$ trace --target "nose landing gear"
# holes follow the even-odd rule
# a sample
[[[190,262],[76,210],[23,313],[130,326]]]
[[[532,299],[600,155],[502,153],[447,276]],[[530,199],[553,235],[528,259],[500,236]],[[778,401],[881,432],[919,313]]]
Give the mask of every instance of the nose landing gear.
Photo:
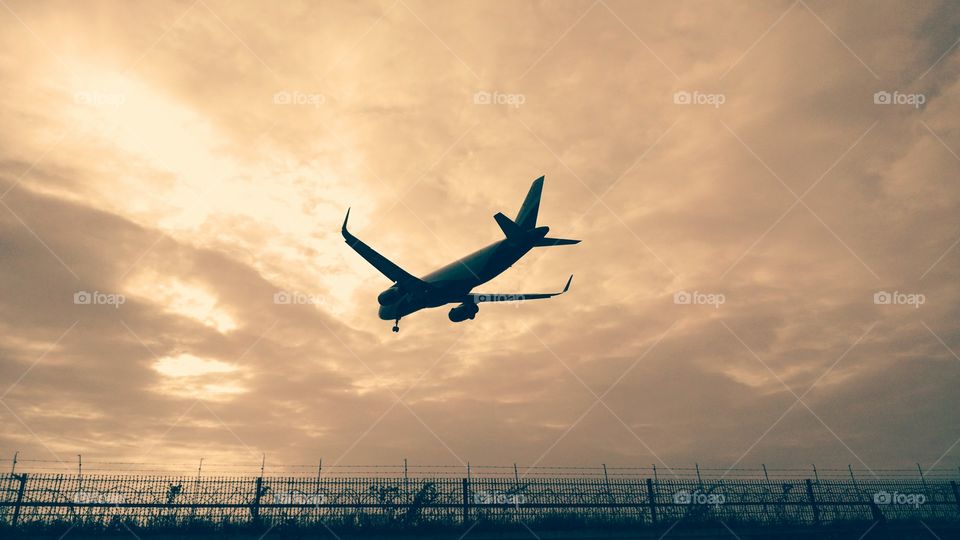
[[[398,317],[395,321],[395,325],[392,327],[392,331],[396,333],[400,332],[399,331],[399,319]]]

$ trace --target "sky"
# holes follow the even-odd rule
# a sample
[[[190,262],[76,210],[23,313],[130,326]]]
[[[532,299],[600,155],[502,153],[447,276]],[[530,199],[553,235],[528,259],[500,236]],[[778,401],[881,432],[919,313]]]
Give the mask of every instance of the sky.
[[[960,9],[951,2],[684,1],[296,2],[1,2],[0,15],[0,456],[71,468],[80,453],[86,463],[218,464],[384,464],[570,466],[759,467],[953,468],[960,466],[960,290],[956,276],[960,259]],[[546,177],[539,218],[553,236],[583,239],[579,245],[536,249],[480,292],[554,292],[574,273],[570,293],[547,301],[482,306],[476,320],[451,324],[443,307],[404,317],[398,335],[377,317],[376,295],[391,283],[345,245],[338,229],[349,206],[353,233],[417,276],[503,237],[492,215],[515,215],[533,178]]]

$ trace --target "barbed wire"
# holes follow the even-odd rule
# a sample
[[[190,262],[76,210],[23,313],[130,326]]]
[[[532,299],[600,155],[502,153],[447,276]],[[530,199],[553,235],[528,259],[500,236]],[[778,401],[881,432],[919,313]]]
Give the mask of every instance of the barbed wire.
[[[792,467],[776,468],[762,467],[702,467],[698,465],[678,467],[634,466],[539,466],[477,464],[459,465],[429,464],[346,464],[324,465],[321,460],[314,464],[253,464],[219,463],[198,460],[194,463],[151,461],[142,462],[85,460],[74,462],[66,462],[54,459],[15,458],[0,458],[0,472],[43,473],[59,473],[81,475],[120,473],[131,475],[156,474],[216,476],[286,475],[295,476],[447,476],[504,477],[508,476],[539,477],[602,477],[619,479],[645,477],[716,478],[760,478],[775,479],[808,478],[824,479],[875,478],[960,478],[960,467],[940,467],[924,471],[919,465],[915,468],[858,469],[851,466],[846,468]]]

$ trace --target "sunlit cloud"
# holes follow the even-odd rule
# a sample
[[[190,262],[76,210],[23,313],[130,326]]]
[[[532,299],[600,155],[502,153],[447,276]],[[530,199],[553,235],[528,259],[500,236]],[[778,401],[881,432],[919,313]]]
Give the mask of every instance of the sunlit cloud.
[[[160,358],[156,362],[153,367],[158,372],[168,377],[192,377],[214,373],[231,373],[237,370],[235,367],[227,363],[216,360],[209,360],[201,358],[188,354],[182,354],[177,356]]]
[[[131,294],[162,306],[170,313],[185,316],[197,321],[222,333],[229,332],[237,328],[237,322],[220,304],[219,300],[214,294],[200,286],[161,276],[155,272],[141,271],[128,282],[127,289]]]
[[[220,400],[230,399],[248,391],[237,376],[238,368],[225,362],[207,359],[184,353],[180,355],[160,358],[153,365],[153,369],[165,377],[156,384],[155,391],[168,395],[182,397],[194,397],[199,399]]]

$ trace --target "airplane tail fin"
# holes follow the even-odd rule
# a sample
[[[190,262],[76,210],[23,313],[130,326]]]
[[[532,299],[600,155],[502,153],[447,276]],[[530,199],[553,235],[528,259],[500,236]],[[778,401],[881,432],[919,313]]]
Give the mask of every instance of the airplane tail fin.
[[[530,230],[536,227],[536,224],[544,179],[542,176],[534,180],[524,200],[515,220],[517,226],[522,230]]]
[[[545,234],[549,229],[545,227],[537,228],[537,220],[544,179],[543,175],[534,180],[522,204],[516,220],[512,220],[502,213],[497,213],[494,217],[504,234],[508,239],[522,236],[535,229]],[[578,244],[580,240],[544,237],[532,244],[536,247],[565,245]]]

